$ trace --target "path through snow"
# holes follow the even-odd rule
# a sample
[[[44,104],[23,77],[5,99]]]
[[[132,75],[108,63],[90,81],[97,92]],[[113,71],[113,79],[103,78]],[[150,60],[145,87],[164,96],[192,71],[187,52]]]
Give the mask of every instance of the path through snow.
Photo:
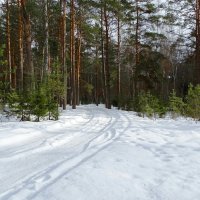
[[[139,118],[132,112],[119,111],[115,109],[107,110],[103,106],[97,107],[93,105],[87,106],[81,106],[76,110],[69,109],[63,113],[59,121],[53,122],[52,121],[37,123],[25,122],[2,122],[0,125],[0,200],[74,200],[101,200],[105,199],[126,200],[200,200],[200,124],[182,119],[176,120],[166,119],[152,120],[145,118]]]

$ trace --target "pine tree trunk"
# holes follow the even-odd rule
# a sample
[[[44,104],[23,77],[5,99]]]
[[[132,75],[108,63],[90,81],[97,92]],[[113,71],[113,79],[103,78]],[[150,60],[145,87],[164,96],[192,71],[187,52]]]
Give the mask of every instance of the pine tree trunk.
[[[21,0],[18,0],[18,41],[19,45],[18,43],[19,49],[19,60],[18,75],[18,79],[17,84],[18,82],[18,87],[19,91],[23,91],[23,78],[24,80],[23,75],[24,66],[23,61],[24,61],[23,48],[23,30],[22,13],[21,4]]]
[[[10,90],[12,86],[12,63],[11,48],[11,42],[10,27],[10,7],[9,2],[10,4],[9,0],[7,0],[6,3],[6,11],[7,9],[6,21],[7,37],[7,55],[8,69],[6,75],[7,73],[6,77],[6,81],[8,81]]]
[[[109,29],[107,12],[107,6],[105,2],[104,9],[104,15],[105,31],[105,67],[106,83],[106,107],[109,109],[111,109],[110,92],[110,74],[109,57],[109,32],[108,27]]]
[[[118,15],[117,20],[117,36],[118,34],[117,41],[117,45],[118,43],[117,48],[118,48],[117,51],[117,57],[118,71],[117,84],[117,88],[118,104],[118,108],[120,108],[120,104],[121,92],[121,65],[120,54],[121,44],[120,46],[121,42],[120,26],[120,19]]]
[[[63,73],[64,87],[63,104],[63,109],[66,110],[67,100],[67,74],[66,57],[66,0],[62,0],[62,26],[63,24],[62,29],[62,35],[61,33],[62,37],[62,60],[63,70],[62,68]]]
[[[31,48],[32,43],[31,32],[31,27],[30,16],[28,16],[28,19],[27,17],[24,27],[25,25],[25,31],[26,47],[26,63],[25,68],[24,72],[25,70],[25,75],[26,79],[25,80],[25,84],[27,88],[27,89],[34,88],[33,83],[34,85],[34,79],[33,81],[34,75],[33,63],[32,52],[32,46]]]
[[[62,1],[64,0],[60,0],[60,16],[58,25],[59,27],[58,35],[59,45],[59,50],[58,59],[59,63],[61,63],[61,66],[60,64],[58,68],[57,71],[57,75],[60,74],[62,74],[63,76],[57,78],[58,82],[61,81],[65,82],[62,80],[64,80],[63,68],[62,64],[63,62],[63,16],[62,9],[63,11]],[[58,102],[60,107],[63,107],[64,92],[63,95],[58,97]],[[65,86],[64,84],[63,87]]]
[[[76,95],[77,93],[76,98],[76,102],[77,100],[76,104],[79,105],[80,103],[80,76],[81,60],[81,43],[82,41],[81,24],[79,24],[79,30],[77,30],[78,34],[77,49],[77,77],[76,75],[77,79],[76,77],[77,81],[76,82],[77,90]],[[80,22],[78,23],[81,23],[81,19]]]
[[[138,92],[138,85],[137,87],[138,80],[138,76],[137,72],[138,70],[138,66],[140,61],[139,58],[140,60],[139,43],[139,4],[138,6],[139,0],[136,0],[136,23],[135,38],[135,69],[133,69],[134,85],[134,95],[137,96]]]
[[[44,6],[45,10],[44,8],[45,22],[45,45],[44,60],[44,66],[43,73],[44,77],[42,78],[46,79],[48,75],[49,67],[49,28],[48,13],[48,0],[44,0],[44,4],[45,4]]]
[[[71,5],[71,34],[70,39],[71,53],[70,51],[71,55],[71,67],[72,73],[71,82],[72,86],[71,84],[72,92],[72,108],[75,109],[76,109],[76,76],[75,59],[75,39],[74,35],[75,31],[75,15],[74,0],[72,0],[70,1]]]
[[[104,13],[103,8],[103,0],[101,2],[102,6],[101,7],[101,58],[102,64],[101,62],[102,66],[102,88],[103,98],[106,106],[107,108],[106,102],[107,104],[106,100],[107,98],[106,91],[106,85],[105,70],[105,62],[104,47],[104,16],[103,11]]]
[[[25,59],[24,76],[24,88],[26,91],[35,88],[34,81],[34,70],[33,66],[32,49],[32,40],[31,31],[31,27],[30,14],[29,16],[26,10],[26,7],[25,0],[22,0],[21,3],[22,3],[23,17],[24,26],[25,44],[25,49],[26,55]]]
[[[12,47],[11,50],[11,68],[12,66],[11,71],[11,87],[12,89],[16,89],[16,71],[15,56],[14,47]]]
[[[98,48],[96,45],[96,61],[95,72],[96,70],[95,75],[95,103],[97,107],[99,104],[99,80],[98,82],[99,78],[99,68],[97,60],[98,60]]]
[[[195,76],[193,77],[196,77],[196,84],[199,84],[200,82],[200,77],[199,79],[200,75],[200,0],[196,0],[196,65]]]

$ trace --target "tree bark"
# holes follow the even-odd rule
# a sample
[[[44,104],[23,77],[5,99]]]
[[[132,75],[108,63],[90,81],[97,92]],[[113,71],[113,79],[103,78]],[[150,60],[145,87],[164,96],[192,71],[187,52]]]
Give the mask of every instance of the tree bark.
[[[21,0],[18,0],[18,41],[19,45],[18,43],[19,53],[19,58],[18,75],[18,86],[17,86],[19,90],[19,91],[23,91],[23,78],[24,80],[23,76],[24,64],[23,45],[23,30],[22,13],[21,4]]]
[[[99,104],[99,80],[98,82],[99,76],[99,67],[97,59],[98,61],[98,48],[96,45],[96,54],[95,52],[96,56],[96,60],[95,71],[95,103],[97,107]]]
[[[72,0],[70,1],[71,7],[71,27],[70,40],[71,52],[70,50],[71,56],[71,64],[72,76],[71,80],[72,96],[72,109],[76,109],[76,76],[75,59],[75,39],[74,35],[75,31],[75,13],[74,0]]]
[[[121,41],[120,26],[120,19],[118,15],[117,20],[117,59],[118,71],[117,84],[117,88],[118,104],[118,108],[120,108],[120,104],[121,92],[121,62],[120,57]]]
[[[44,58],[44,65],[43,74],[45,79],[47,78],[49,69],[49,27],[48,12],[48,0],[44,0],[44,2],[45,6],[44,4],[45,11],[44,9],[45,21],[45,45],[44,49],[45,47]]]
[[[107,7],[106,3],[105,1],[104,8],[104,14],[105,30],[105,66],[106,82],[106,107],[109,109],[111,109],[110,92],[110,74],[109,57],[109,26],[108,22]]]
[[[134,95],[137,96],[138,92],[137,84],[138,82],[138,77],[137,70],[138,72],[138,67],[140,60],[139,43],[140,45],[139,38],[139,0],[136,0],[136,22],[135,37],[135,69],[133,69],[134,89]]]
[[[15,56],[14,47],[11,47],[11,88],[15,90],[16,88],[16,69]]]
[[[24,28],[25,42],[25,47],[26,55],[25,60],[24,77],[24,88],[26,91],[31,89],[35,89],[34,80],[34,69],[33,65],[32,50],[32,43],[31,26],[30,15],[27,13],[26,8],[26,2],[27,1],[23,0],[20,2],[22,3],[23,17]]]
[[[12,87],[12,63],[11,48],[11,42],[10,27],[10,7],[9,2],[10,4],[9,0],[7,0],[6,3],[6,8],[7,12],[6,17],[6,27],[7,31],[6,29],[7,35],[7,55],[8,69],[6,73],[7,74],[6,77],[6,81],[8,81],[10,90]]]
[[[103,5],[103,0],[101,0],[101,56],[102,72],[102,95],[106,106],[107,108],[106,101],[107,97],[106,90],[106,85],[105,70],[105,59],[104,44],[104,16],[103,12],[104,14]]]
[[[200,82],[200,0],[196,0],[196,71],[195,69],[196,84],[199,84]]]
[[[61,27],[62,32],[61,36],[62,36],[62,64],[63,78],[64,86],[63,103],[63,109],[66,110],[67,100],[67,74],[66,57],[66,0],[62,0],[61,6],[62,8],[62,29]]]
[[[76,75],[77,79],[76,84],[77,85],[76,98],[76,104],[79,105],[80,103],[80,77],[81,61],[81,45],[82,39],[81,24],[81,20],[80,18],[79,25],[79,30],[77,30],[78,34],[77,47],[77,77]]]

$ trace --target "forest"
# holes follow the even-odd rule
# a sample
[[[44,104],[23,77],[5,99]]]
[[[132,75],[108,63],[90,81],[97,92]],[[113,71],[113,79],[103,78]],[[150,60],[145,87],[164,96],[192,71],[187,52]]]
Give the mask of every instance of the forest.
[[[163,1],[153,0],[1,0],[0,5],[0,98],[1,110],[10,114],[17,114],[23,121],[30,120],[32,115],[36,116],[35,120],[37,121],[46,116],[50,119],[58,119],[60,106],[64,111],[68,105],[75,109],[78,104],[98,104],[103,103],[109,109],[114,106],[120,109],[136,111],[142,115],[153,116],[157,115],[162,116],[168,111],[172,112],[174,116],[178,114],[200,119],[200,0],[169,0]]]

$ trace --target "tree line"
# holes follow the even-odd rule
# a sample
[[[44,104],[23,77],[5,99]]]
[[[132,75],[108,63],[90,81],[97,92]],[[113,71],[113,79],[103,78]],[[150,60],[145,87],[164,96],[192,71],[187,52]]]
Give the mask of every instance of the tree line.
[[[14,112],[19,114],[22,120],[30,120],[32,114],[37,116],[36,121],[48,114],[49,119],[58,119],[58,108],[62,107],[64,111],[69,103],[74,110],[78,104],[93,103],[104,103],[108,110],[113,105],[123,109],[138,110],[146,97],[150,103],[152,94],[159,101],[163,108],[170,100],[173,92],[184,101],[188,93],[190,83],[196,86],[200,83],[200,1],[181,0],[177,1],[169,0],[165,2],[144,0],[25,0],[5,0],[1,2],[0,16],[0,98],[2,106],[8,105]]]

